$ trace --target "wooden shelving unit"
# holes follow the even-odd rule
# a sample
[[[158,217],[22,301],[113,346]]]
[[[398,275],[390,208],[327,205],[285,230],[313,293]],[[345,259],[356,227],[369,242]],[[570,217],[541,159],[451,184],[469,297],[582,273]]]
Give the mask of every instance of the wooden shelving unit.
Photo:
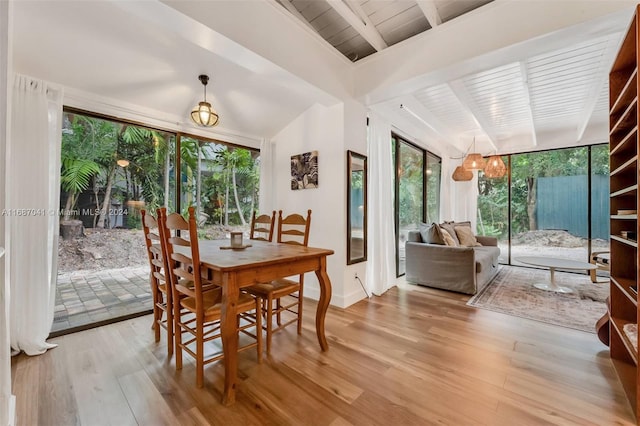
[[[623,237],[623,231],[638,233],[638,214],[619,214],[623,210],[627,213],[640,210],[638,199],[639,150],[638,125],[640,121],[638,102],[640,93],[638,81],[638,65],[640,44],[638,30],[638,20],[640,7],[638,7],[621,46],[610,73],[610,191],[611,262],[610,309],[610,352],[612,360],[632,408],[638,418],[640,402],[638,389],[640,385],[638,362],[638,349],[624,332],[624,325],[629,324],[638,324],[639,317],[637,293],[630,289],[634,286],[637,290],[639,274],[638,265],[638,244],[636,240]]]

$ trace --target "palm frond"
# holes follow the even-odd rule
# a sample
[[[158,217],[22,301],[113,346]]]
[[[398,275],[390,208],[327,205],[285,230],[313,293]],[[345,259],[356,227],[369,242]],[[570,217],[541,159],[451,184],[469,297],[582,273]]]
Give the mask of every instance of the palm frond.
[[[74,158],[64,158],[62,161],[61,180],[61,184],[64,190],[68,192],[81,192],[89,186],[90,180],[94,175],[100,172],[101,168],[97,163],[91,160]]]

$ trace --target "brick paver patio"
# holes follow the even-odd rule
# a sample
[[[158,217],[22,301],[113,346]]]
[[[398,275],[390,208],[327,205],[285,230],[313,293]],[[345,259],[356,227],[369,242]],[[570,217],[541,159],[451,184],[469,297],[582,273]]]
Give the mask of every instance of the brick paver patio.
[[[85,325],[118,317],[150,310],[152,306],[152,296],[149,284],[149,266],[112,269],[78,271],[58,275],[56,293],[54,320],[51,332],[53,332]]]

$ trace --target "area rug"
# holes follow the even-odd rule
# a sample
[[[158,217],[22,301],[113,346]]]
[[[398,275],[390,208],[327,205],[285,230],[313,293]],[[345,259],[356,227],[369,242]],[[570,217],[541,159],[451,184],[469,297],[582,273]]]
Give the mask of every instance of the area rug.
[[[500,270],[494,280],[468,301],[467,305],[511,315],[588,332],[595,333],[595,323],[606,311],[606,299],[609,294],[609,284],[605,282],[596,284],[592,283],[588,276],[583,274],[555,272],[555,280],[558,285],[571,288],[575,291],[571,294],[564,294],[537,289],[532,285],[537,282],[548,282],[550,277],[550,270],[505,266],[501,266]]]

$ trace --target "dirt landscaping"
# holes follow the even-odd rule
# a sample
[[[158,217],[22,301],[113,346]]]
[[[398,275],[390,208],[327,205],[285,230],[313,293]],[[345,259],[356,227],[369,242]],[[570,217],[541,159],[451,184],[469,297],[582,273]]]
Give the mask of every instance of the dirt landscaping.
[[[147,265],[148,260],[145,248],[144,236],[142,230],[118,229],[104,229],[86,228],[84,232],[84,237],[68,240],[60,239],[58,249],[58,273],[63,273],[84,270],[114,269]],[[208,225],[199,230],[200,238],[209,239],[226,239],[231,231],[246,231],[246,227],[233,226]]]

